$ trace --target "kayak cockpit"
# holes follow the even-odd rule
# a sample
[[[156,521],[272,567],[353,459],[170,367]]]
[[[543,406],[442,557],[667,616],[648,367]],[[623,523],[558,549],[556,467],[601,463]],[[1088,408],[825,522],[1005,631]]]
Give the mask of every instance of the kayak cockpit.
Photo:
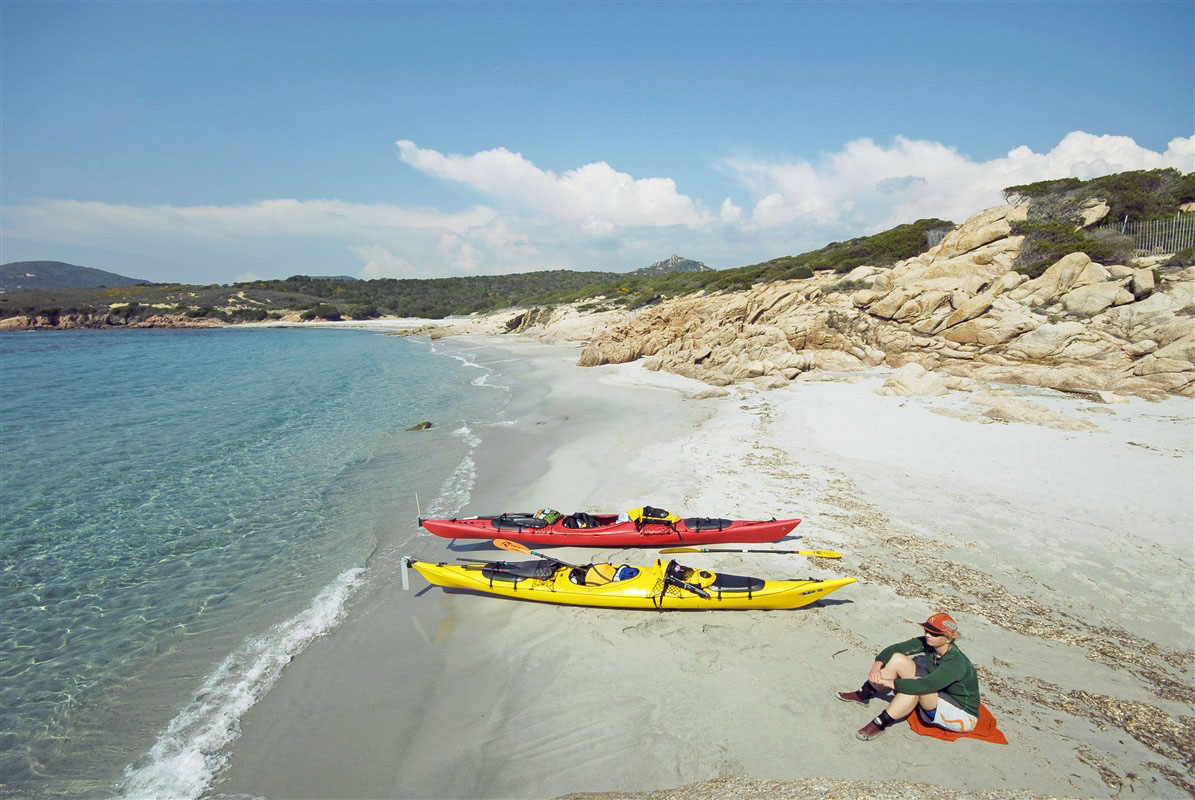
[[[730,527],[734,524],[733,520],[722,518],[708,518],[690,517],[682,520],[687,529],[694,532],[710,530],[716,530],[720,531]]]
[[[757,592],[762,590],[766,584],[764,579],[746,576],[741,576],[722,573],[715,573],[714,581],[708,585],[708,589],[719,593],[728,592]]]
[[[523,580],[551,580],[561,565],[549,560],[538,560],[536,561],[510,562],[490,562],[481,567],[482,575],[490,581],[504,581],[516,583]]]

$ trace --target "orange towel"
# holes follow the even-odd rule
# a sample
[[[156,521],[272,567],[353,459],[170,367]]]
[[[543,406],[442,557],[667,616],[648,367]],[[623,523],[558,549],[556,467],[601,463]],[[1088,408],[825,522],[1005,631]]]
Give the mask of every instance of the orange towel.
[[[930,724],[922,722],[916,710],[907,718],[911,729],[918,734],[948,741],[953,741],[962,737],[969,737],[992,743],[1004,745],[1008,743],[1004,735],[998,730],[996,721],[987,708],[981,703],[976,727],[972,731],[965,733],[958,733]]]

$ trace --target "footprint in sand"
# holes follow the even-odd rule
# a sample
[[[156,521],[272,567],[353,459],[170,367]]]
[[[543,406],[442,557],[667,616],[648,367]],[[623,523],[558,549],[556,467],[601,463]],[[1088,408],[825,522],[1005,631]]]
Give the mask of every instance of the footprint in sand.
[[[681,661],[680,667],[681,671],[689,674],[706,675],[718,673],[722,668],[718,660],[716,651],[706,651],[693,653]]]

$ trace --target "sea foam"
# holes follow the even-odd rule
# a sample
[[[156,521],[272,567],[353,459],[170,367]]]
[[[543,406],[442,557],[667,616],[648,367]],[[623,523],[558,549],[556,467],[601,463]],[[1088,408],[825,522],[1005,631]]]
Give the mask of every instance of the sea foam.
[[[438,496],[428,507],[428,517],[439,518],[452,516],[469,501],[476,481],[476,466],[472,454],[481,441],[467,424],[453,432],[465,442],[469,449],[455,470],[445,481]]]
[[[228,745],[238,737],[241,718],[279,678],[287,664],[315,639],[333,628],[344,616],[346,603],[361,581],[364,568],[353,568],[342,573],[319,594],[305,610],[262,635],[248,639],[237,651],[230,655],[208,676],[192,701],[170,723],[147,754],[126,770],[120,796],[127,798],[163,797],[178,798],[198,798],[226,762]]]

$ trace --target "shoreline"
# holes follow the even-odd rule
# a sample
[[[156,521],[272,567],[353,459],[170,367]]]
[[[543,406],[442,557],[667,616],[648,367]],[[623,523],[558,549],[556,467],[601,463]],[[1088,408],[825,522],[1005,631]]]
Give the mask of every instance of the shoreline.
[[[473,754],[462,767],[436,753],[439,742],[474,739],[476,732],[454,730],[454,719],[440,719],[440,709],[461,704],[475,708],[505,705],[477,676],[496,654],[505,661],[517,653],[491,650],[493,631],[512,625],[523,604],[490,603],[488,598],[444,594],[410,572],[411,591],[403,593],[397,572],[342,626],[304,652],[242,721],[243,734],[233,751],[228,770],[209,792],[219,795],[314,796],[493,797],[493,771],[482,754]],[[588,379],[589,371],[575,366],[577,348],[481,337],[434,343],[449,358],[471,350],[475,361],[495,370],[494,384],[515,384],[506,415],[512,424],[488,427],[474,453],[478,482],[468,503],[455,514],[491,513],[551,502],[559,508],[592,507],[581,486],[563,485],[543,494],[540,489],[551,470],[545,466],[568,438],[582,449],[588,441],[603,441],[612,407],[600,397],[606,391]],[[420,533],[411,554],[452,560],[459,554],[481,552],[500,559],[506,555],[488,543],[445,539]],[[369,687],[360,692],[338,677],[335,698],[326,698],[325,678],[358,673],[363,659],[370,664],[367,673],[383,673],[376,683],[401,688],[401,693],[379,698]],[[344,750],[330,751],[324,738],[329,725],[354,742],[350,750],[372,753],[346,767]],[[293,741],[300,722],[312,714],[323,721],[314,741]],[[575,372],[561,396],[551,381],[563,366]],[[639,413],[664,417],[672,415],[654,399],[638,406]],[[314,698],[319,712],[302,709]],[[499,671],[498,680],[511,680],[512,674]],[[362,695],[373,695],[365,709]],[[477,359],[476,350],[491,357]]]
[[[773,782],[825,777],[858,781],[927,781],[966,791],[1006,790],[1041,795],[1111,796],[1126,787],[1151,796],[1186,796],[1195,723],[1192,659],[1192,491],[1191,403],[1181,398],[1105,407],[1053,392],[994,386],[993,395],[1051,408],[1058,417],[1091,423],[1073,430],[1028,422],[983,422],[980,393],[908,398],[878,396],[885,370],[765,392],[744,385],[705,401],[681,399],[709,386],[634,364],[578,369],[575,348],[486,336],[450,346],[493,348],[514,377],[509,424],[489,431],[475,453],[477,484],[462,515],[551,505],[565,512],[650,504],[703,515],[803,517],[797,546],[843,550],[841,563],[818,564],[788,556],[692,555],[685,562],[748,575],[853,575],[861,583],[798,612],[653,613],[549,606],[427,590],[415,574],[405,595],[396,574],[332,634],[311,645],[246,717],[227,770],[209,793],[226,796],[549,797],[578,792],[642,792],[735,775]],[[981,670],[981,689],[1011,746],[926,741],[900,726],[872,744],[855,743],[853,732],[872,713],[834,701],[831,691],[853,687],[880,646],[915,634],[913,623],[943,608],[961,621],[965,650]],[[643,562],[654,552],[560,548],[559,557]],[[958,767],[948,774],[915,766],[945,755]],[[457,552],[499,552],[482,543],[456,543]],[[418,556],[434,556],[432,537],[421,537]]]

